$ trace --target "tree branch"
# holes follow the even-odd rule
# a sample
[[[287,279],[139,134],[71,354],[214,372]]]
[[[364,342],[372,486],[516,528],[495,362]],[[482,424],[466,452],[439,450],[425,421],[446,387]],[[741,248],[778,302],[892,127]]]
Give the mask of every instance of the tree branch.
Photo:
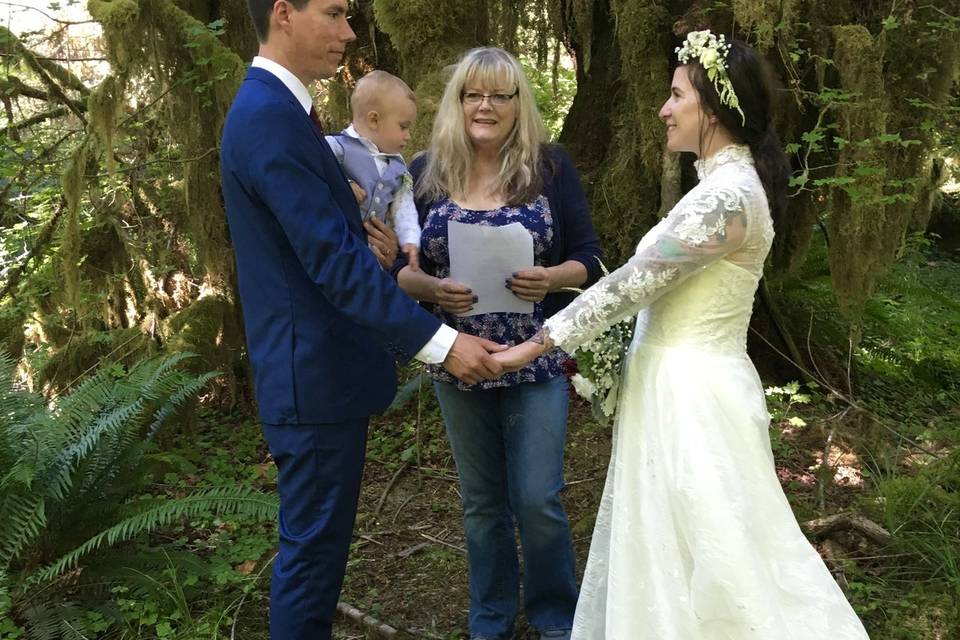
[[[21,279],[25,274],[33,258],[39,254],[49,243],[58,224],[62,216],[66,209],[66,199],[61,195],[57,210],[41,231],[36,241],[23,262],[17,270],[12,273],[0,291],[0,301],[10,293],[15,290]]]
[[[80,21],[68,21],[57,18],[36,7],[12,2],[2,1],[0,4],[8,6],[21,8],[27,10],[31,10],[41,14],[53,22],[63,25],[79,25],[96,23],[92,20]]]
[[[25,129],[50,119],[67,115],[69,111],[64,107],[55,107],[55,108],[35,115],[19,122],[8,125],[5,129],[9,132],[19,132]]]
[[[29,86],[17,77],[10,75],[4,78],[0,78],[0,94],[10,97],[22,96],[36,99],[45,100],[49,99],[49,94],[41,89]],[[0,54],[1,55],[10,55],[8,54]]]

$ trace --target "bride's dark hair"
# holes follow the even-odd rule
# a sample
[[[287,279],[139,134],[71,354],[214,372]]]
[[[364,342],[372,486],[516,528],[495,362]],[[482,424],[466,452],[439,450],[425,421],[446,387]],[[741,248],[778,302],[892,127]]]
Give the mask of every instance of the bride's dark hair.
[[[739,40],[730,40],[730,49],[726,52],[727,71],[745,120],[737,110],[721,103],[717,90],[708,78],[703,66],[693,60],[688,66],[689,80],[699,94],[702,105],[711,113],[717,116],[718,120],[737,141],[748,145],[752,153],[756,169],[765,190],[775,227],[785,214],[788,182],[792,171],[772,122],[773,102],[774,97],[772,74],[768,66],[752,47]]]

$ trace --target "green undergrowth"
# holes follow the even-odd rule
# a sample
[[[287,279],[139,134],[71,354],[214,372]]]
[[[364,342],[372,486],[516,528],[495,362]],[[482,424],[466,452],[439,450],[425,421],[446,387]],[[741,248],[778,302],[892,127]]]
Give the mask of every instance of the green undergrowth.
[[[922,236],[914,236],[864,307],[858,324],[841,312],[831,291],[823,246],[815,244],[799,279],[779,285],[775,298],[789,313],[792,333],[804,354],[813,355],[812,374],[827,385],[787,385],[768,398],[775,420],[784,428],[772,430],[774,449],[780,459],[792,456],[792,439],[781,434],[819,427],[820,447],[830,426],[835,428],[835,441],[852,454],[863,484],[848,504],[835,506],[861,515],[885,528],[892,536],[890,544],[880,545],[861,539],[848,547],[852,558],[844,563],[848,595],[875,640],[923,640],[960,637],[960,448],[960,272],[960,263]],[[811,496],[799,501],[787,490],[799,519],[820,515]]]

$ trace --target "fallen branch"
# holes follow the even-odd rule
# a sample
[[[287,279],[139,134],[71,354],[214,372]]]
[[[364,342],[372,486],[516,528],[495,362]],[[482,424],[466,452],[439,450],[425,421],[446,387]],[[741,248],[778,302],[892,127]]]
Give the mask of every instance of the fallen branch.
[[[824,559],[828,567],[836,580],[843,590],[847,589],[849,585],[843,566],[846,555],[840,545],[834,541],[829,539],[824,541],[821,546]]]
[[[399,559],[403,559],[417,552],[426,548],[430,547],[431,543],[429,542],[423,542],[414,545],[395,554],[393,556]]]
[[[340,614],[358,624],[362,627],[371,631],[380,637],[391,638],[395,637],[398,633],[396,629],[386,624],[350,605],[342,601],[337,603],[337,610]]]
[[[857,532],[876,543],[882,545],[889,543],[892,539],[892,535],[881,526],[864,517],[852,514],[837,514],[815,519],[801,524],[801,528],[810,536],[816,538],[824,538],[837,531],[852,530]]]
[[[458,551],[466,555],[466,550],[464,547],[450,543],[425,533],[420,532],[420,535],[431,542],[445,546]]]
[[[378,518],[388,496],[396,484],[400,476],[410,465],[410,461],[406,461],[397,469],[387,486],[383,492],[373,513],[373,519],[376,520]]]

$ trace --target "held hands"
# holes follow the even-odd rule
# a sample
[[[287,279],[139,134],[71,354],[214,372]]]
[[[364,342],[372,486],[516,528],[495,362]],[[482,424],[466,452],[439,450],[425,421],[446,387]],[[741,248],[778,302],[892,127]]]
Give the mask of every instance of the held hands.
[[[508,373],[518,371],[538,357],[546,351],[545,345],[529,340],[518,344],[503,351],[493,354],[492,358],[501,365],[504,373]]]
[[[518,271],[514,273],[512,278],[507,278],[505,284],[518,298],[531,302],[540,302],[551,291],[552,287],[550,272],[547,268],[540,266]]]
[[[507,346],[459,332],[443,364],[444,368],[463,382],[471,385],[476,384],[482,380],[490,380],[499,377],[504,371],[500,363],[495,360],[493,354],[506,350]]]
[[[398,249],[398,239],[394,231],[388,226],[374,216],[363,223],[368,235],[368,243],[371,250],[377,258],[379,262],[384,269],[388,269],[393,265],[396,260]]]

